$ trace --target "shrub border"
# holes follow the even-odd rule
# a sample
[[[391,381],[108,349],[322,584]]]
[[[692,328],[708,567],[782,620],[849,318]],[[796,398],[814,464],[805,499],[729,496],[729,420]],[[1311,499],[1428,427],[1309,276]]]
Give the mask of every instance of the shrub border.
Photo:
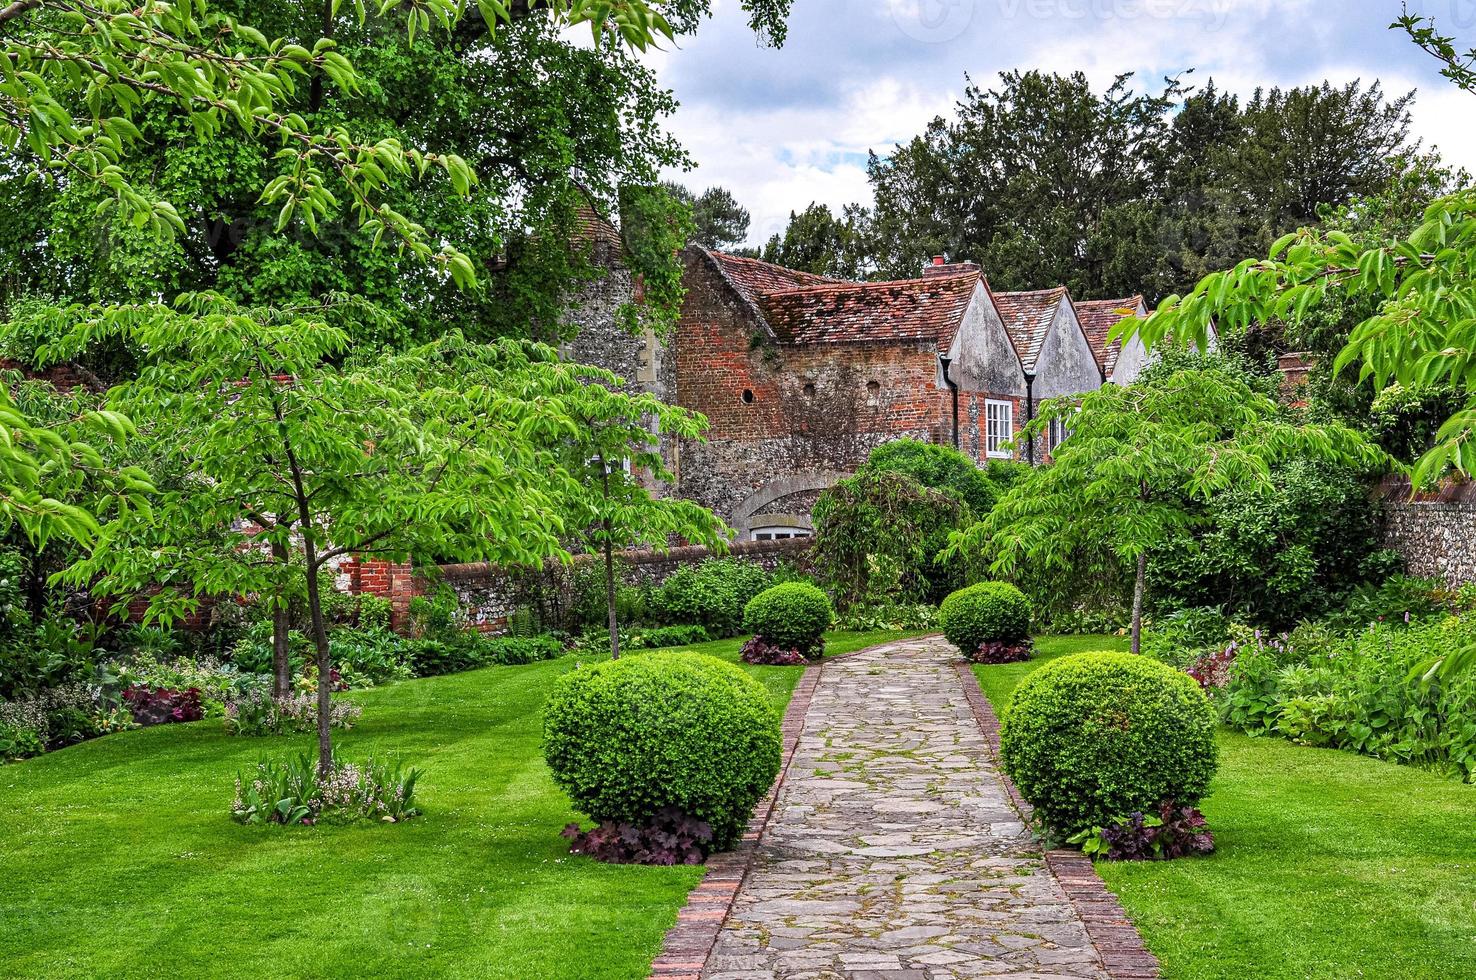
[[[703,879],[691,891],[673,926],[666,932],[660,953],[653,962],[650,974],[651,980],[699,980],[736,898],[757,854],[757,845],[775,808],[777,798],[797,749],[807,713],[824,665],[822,661],[807,667],[798,682],[786,709],[781,726],[783,743],[781,768],[770,789],[757,805],[739,845],[732,851],[709,856]]]
[[[1144,945],[1141,935],[1113,893],[1108,890],[1089,858],[1076,850],[1057,849],[1044,852],[1046,865],[1061,886],[1077,915],[1083,923],[1108,975],[1115,980],[1148,980],[1161,977],[1159,961]],[[1000,764],[999,720],[969,664],[960,660],[955,666],[967,700],[983,735],[999,777],[1016,809],[1028,824],[1034,809],[1021,795]]]

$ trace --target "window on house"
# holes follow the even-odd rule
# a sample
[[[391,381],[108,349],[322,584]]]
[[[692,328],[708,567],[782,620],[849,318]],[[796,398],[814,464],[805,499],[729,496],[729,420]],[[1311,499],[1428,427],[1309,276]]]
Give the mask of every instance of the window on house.
[[[1052,419],[1049,426],[1049,450],[1053,451],[1063,443],[1071,434],[1072,430],[1060,419]]]
[[[792,527],[761,527],[752,529],[750,533],[751,540],[758,541],[767,541],[798,538],[808,538],[812,536],[812,532],[807,529]]]
[[[632,474],[632,465],[631,461],[628,457],[620,459],[618,467],[613,461],[607,461],[604,468],[606,473],[612,473],[618,468],[627,475]],[[592,456],[586,460],[586,465],[593,469],[598,470],[600,465],[600,456]]]
[[[741,394],[741,399],[744,404],[752,404],[755,400],[754,392],[750,389],[744,389]]]
[[[986,400],[986,452],[989,457],[1008,458],[1012,455],[1004,446],[1013,438],[1013,402],[1004,401]]]

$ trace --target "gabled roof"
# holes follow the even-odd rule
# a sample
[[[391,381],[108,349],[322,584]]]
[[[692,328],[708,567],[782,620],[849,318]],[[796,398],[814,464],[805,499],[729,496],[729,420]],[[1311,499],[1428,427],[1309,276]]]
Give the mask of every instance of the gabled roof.
[[[1050,289],[1021,292],[995,292],[994,299],[1006,329],[1020,358],[1024,372],[1035,374],[1037,360],[1062,299],[1067,293],[1066,287],[1059,286]]]
[[[843,280],[792,269],[755,259],[709,250],[709,254],[725,276],[747,299],[756,300],[759,295],[778,290],[848,282]]]
[[[981,277],[977,268],[950,275],[936,275],[914,280],[873,283],[836,283],[775,291],[764,294],[758,304],[779,340],[790,343],[830,343],[919,340],[934,341],[944,351],[951,344]]]
[[[1128,298],[1088,301],[1075,303],[1076,313],[1101,370],[1107,377],[1111,377],[1121,351],[1121,340],[1109,342],[1107,338],[1112,328],[1125,318],[1121,311],[1126,309],[1135,312],[1145,307],[1142,295],[1136,295]]]

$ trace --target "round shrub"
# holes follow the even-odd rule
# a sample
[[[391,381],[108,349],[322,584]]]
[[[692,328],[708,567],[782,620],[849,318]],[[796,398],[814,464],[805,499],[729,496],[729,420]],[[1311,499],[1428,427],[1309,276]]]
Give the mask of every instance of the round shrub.
[[[1028,637],[1032,611],[1029,600],[1017,587],[1004,582],[983,582],[954,592],[942,602],[939,612],[939,623],[947,639],[967,656],[972,656],[983,643],[1017,644]]]
[[[1194,680],[1178,670],[1144,657],[1119,653],[1087,653],[1055,660],[1029,675],[1016,689],[1001,728],[1002,763],[1020,791],[1050,826],[1067,835],[1111,822],[1134,812],[1154,812],[1164,800],[1192,808],[1204,796],[1217,766],[1216,713]]]
[[[712,825],[714,848],[726,849],[737,843],[753,810],[778,773],[781,753],[780,723],[764,687],[735,666],[705,655],[653,653],[582,667],[557,679],[544,708],[544,753],[556,782],[571,798],[577,808],[596,821],[647,825],[667,806]]]
[[[767,589],[751,599],[744,609],[744,626],[747,631],[762,637],[774,646],[797,650],[807,655],[821,647],[823,633],[828,629],[834,617],[830,600],[822,590],[810,583],[790,582]]]

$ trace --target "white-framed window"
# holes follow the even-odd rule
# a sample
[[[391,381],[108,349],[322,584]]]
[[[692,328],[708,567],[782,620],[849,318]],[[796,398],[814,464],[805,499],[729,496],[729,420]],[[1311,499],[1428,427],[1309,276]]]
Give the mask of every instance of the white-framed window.
[[[775,540],[812,537],[812,531],[807,529],[787,526],[753,528],[750,532],[750,539],[754,541],[770,541]]]
[[[629,457],[623,457],[618,467],[611,462],[607,461],[604,467],[604,472],[608,474],[612,474],[618,469],[627,475],[632,475],[632,464]],[[591,456],[586,461],[586,465],[592,469],[598,471],[600,467],[600,456]]]
[[[1010,458],[1012,454],[1004,447],[1013,437],[1013,403],[1008,401],[986,400],[985,404],[986,442],[986,453],[989,457],[1000,458]]]
[[[1049,428],[1049,443],[1048,450],[1053,452],[1058,447],[1070,436],[1072,431],[1062,419],[1056,418],[1050,421]]]

